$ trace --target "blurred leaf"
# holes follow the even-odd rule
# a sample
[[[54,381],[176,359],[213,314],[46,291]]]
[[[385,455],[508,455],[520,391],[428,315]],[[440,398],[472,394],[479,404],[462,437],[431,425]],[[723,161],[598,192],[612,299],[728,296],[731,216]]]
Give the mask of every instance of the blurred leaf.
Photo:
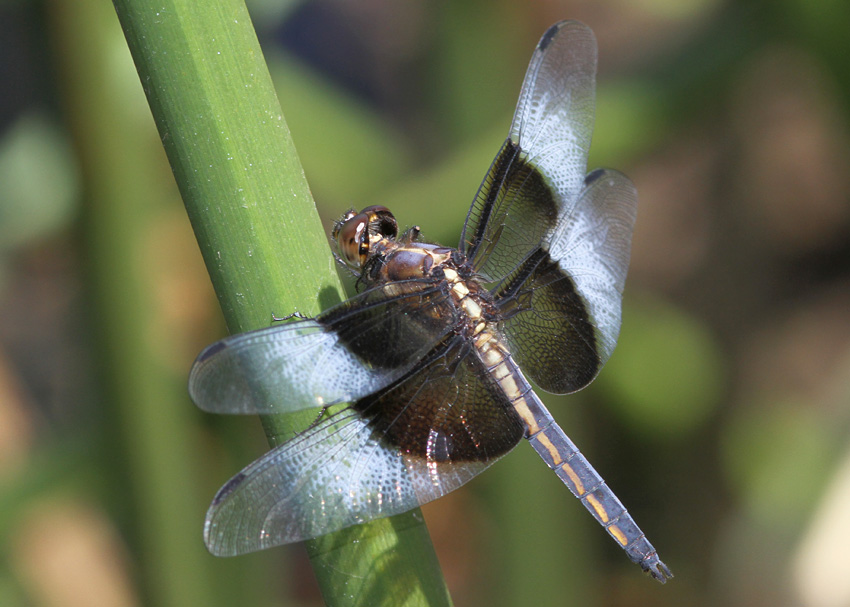
[[[629,427],[649,437],[680,436],[693,432],[718,405],[725,375],[720,350],[707,328],[672,305],[656,299],[645,298],[639,301],[627,301],[624,309],[623,324],[618,346],[599,381],[599,388],[607,394],[610,405]]]
[[[376,202],[369,199],[376,191],[385,188],[387,183],[396,181],[409,165],[409,153],[398,134],[393,132],[387,123],[350,95],[322,79],[317,74],[279,54],[269,56],[269,68],[281,101],[301,161],[315,197],[360,208]]]
[[[687,2],[682,2],[678,0],[638,0],[633,4],[654,15],[663,19],[680,20],[692,19],[705,16],[709,11],[713,10],[722,3],[718,0],[690,0]]]
[[[0,546],[7,547],[9,537],[15,530],[23,513],[27,511],[34,502],[61,492],[76,492],[97,485],[103,477],[103,472],[96,467],[95,454],[92,448],[95,443],[90,437],[77,437],[71,439],[55,440],[33,452],[25,467],[2,479],[0,483]],[[0,605],[6,605],[1,600]]]
[[[422,229],[425,240],[455,246],[472,200],[492,160],[507,135],[511,117],[507,115],[500,124],[461,149],[448,149],[440,162],[408,177],[402,182],[391,187],[378,197],[379,202],[394,210],[401,225],[419,225]]]
[[[284,20],[304,2],[304,0],[246,0],[246,5],[249,9],[249,13],[254,24],[258,31],[263,29],[268,30],[280,25]]]
[[[744,406],[738,408],[739,413],[728,425],[723,444],[723,458],[728,475],[736,487],[746,507],[755,518],[778,527],[799,526],[824,486],[834,464],[837,453],[836,438],[825,421],[817,417],[813,409],[804,403],[786,402],[782,403],[770,403],[760,407]]]
[[[482,0],[468,0],[464,2],[439,3],[441,13],[435,21],[436,30],[434,77],[424,94],[438,115],[441,125],[438,142],[468,141],[492,125],[493,120],[516,103],[525,68],[541,32],[523,28],[529,16],[517,3]],[[507,136],[508,122],[504,128]]]
[[[596,117],[588,169],[598,166],[621,166],[640,152],[656,145],[669,130],[670,124],[665,118],[665,103],[657,87],[653,87],[651,83],[633,80],[618,80],[600,83],[597,90]]]
[[[173,187],[133,63],[111,2],[67,0],[50,4],[50,30],[56,37],[57,72],[62,75],[65,115],[74,138],[86,196],[80,231],[85,252],[89,323],[85,330],[93,335],[103,404],[96,412],[103,425],[103,450],[99,452],[109,489],[110,509],[127,535],[143,593],[150,604],[185,607],[225,604],[222,598],[238,585],[246,603],[256,605],[267,589],[259,583],[262,569],[248,569],[239,563],[221,566],[205,550],[200,536],[209,487],[201,484],[202,457],[195,425],[197,415],[188,402],[185,380],[161,354],[164,349],[175,351],[182,332],[162,330],[168,324],[161,295],[162,266],[186,263],[181,255],[166,260],[173,232],[163,228],[163,216],[176,213]],[[145,11],[141,2],[132,2],[141,20],[156,20],[157,34],[167,41],[157,58],[167,61],[187,57],[169,26],[176,18],[172,4]],[[194,87],[187,99],[178,97],[184,120],[194,125],[209,107],[202,105],[201,87]],[[219,123],[225,135],[194,130],[195,143],[202,148],[227,137],[226,124]],[[220,157],[208,171],[218,176],[236,163]],[[231,184],[208,180],[197,188],[202,194]],[[176,127],[161,139],[172,142],[181,131]],[[142,82],[160,92],[153,78]],[[229,13],[235,22],[240,15]]]
[[[13,577],[0,569],[0,605],[7,607],[24,607],[32,604],[25,596],[17,581]]]
[[[39,112],[33,111],[23,115],[5,135],[0,143],[0,182],[3,186],[0,192],[0,250],[16,247],[43,236],[65,225],[73,211],[78,187],[77,178],[67,140],[60,129]]]

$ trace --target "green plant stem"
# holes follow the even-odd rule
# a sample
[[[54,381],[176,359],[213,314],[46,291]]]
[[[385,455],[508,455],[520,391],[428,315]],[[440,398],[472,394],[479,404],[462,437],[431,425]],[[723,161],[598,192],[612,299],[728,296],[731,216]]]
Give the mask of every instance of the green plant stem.
[[[267,326],[272,316],[297,311],[310,315],[340,300],[340,288],[326,240],[243,0],[222,0],[213,4],[186,0],[115,0],[115,5],[173,171],[231,333]],[[308,547],[325,600],[332,605],[434,605],[450,603],[419,511],[346,530],[312,541]],[[272,445],[292,429],[287,416],[267,416],[263,424]]]

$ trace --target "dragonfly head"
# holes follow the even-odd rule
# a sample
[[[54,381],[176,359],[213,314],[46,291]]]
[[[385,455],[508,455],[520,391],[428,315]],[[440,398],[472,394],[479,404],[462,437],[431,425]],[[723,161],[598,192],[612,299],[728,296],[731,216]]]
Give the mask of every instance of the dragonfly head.
[[[340,256],[347,265],[354,269],[363,269],[375,245],[383,240],[394,240],[398,233],[398,224],[391,212],[384,206],[375,205],[364,208],[359,213],[353,210],[346,213],[335,225],[332,236],[336,243]]]

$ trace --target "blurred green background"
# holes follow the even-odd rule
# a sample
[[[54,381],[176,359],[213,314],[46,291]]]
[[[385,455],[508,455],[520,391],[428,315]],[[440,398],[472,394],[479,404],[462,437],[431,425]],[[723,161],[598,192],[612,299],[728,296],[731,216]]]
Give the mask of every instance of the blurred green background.
[[[540,33],[557,20],[574,17],[593,27],[601,49],[596,128],[589,165],[621,168],[637,183],[640,203],[620,346],[596,383],[577,396],[544,398],[553,413],[630,509],[677,577],[664,588],[642,576],[526,444],[463,489],[423,509],[456,605],[747,605],[850,606],[850,571],[844,546],[850,535],[850,48],[846,36],[850,7],[844,2],[672,0],[394,2],[387,0],[302,2],[256,1],[248,3],[310,185],[327,226],[347,208],[385,203],[404,225],[419,224],[427,239],[454,245],[473,194],[507,131],[525,67]],[[321,605],[303,549],[298,545],[225,561],[208,556],[200,539],[204,512],[217,487],[267,448],[258,420],[207,416],[195,410],[184,390],[189,366],[200,348],[222,335],[223,323],[111,3],[91,0],[4,1],[0,5],[0,538],[0,605]]]

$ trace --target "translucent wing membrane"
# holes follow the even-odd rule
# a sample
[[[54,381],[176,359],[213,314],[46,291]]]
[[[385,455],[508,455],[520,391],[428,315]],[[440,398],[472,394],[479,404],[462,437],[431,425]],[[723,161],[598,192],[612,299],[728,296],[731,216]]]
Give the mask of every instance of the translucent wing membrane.
[[[400,451],[383,446],[379,436],[363,418],[350,409],[322,422],[266,454],[230,480],[217,494],[208,512],[205,527],[205,541],[209,550],[217,556],[232,556],[314,537],[355,524],[415,507],[418,503]]]
[[[315,319],[291,322],[226,338],[203,351],[192,367],[189,380],[190,395],[200,408],[213,413],[265,414],[295,411],[342,402],[351,402],[385,387],[406,373],[431,350],[457,322],[455,309],[448,302],[443,290],[431,281],[411,280],[373,288],[332,308]],[[431,310],[433,314],[420,314],[422,309]]]
[[[564,216],[547,242],[550,256],[574,282],[575,288],[586,304],[588,317],[595,329],[600,366],[609,359],[615,347],[621,324],[622,296],[630,258],[631,243],[637,210],[637,192],[631,181],[619,171],[599,169],[587,175],[584,188],[572,213]]]
[[[629,262],[631,238],[636,215],[637,194],[629,179],[617,171],[597,170],[589,175],[572,213],[564,217],[542,244],[496,291],[497,301],[502,301],[507,319],[504,324],[506,338],[514,357],[527,374],[545,390],[557,393],[573,392],[589,384],[614,351],[621,322],[622,292]]]
[[[595,36],[590,28],[576,21],[566,21],[552,26],[542,37],[528,68],[511,128],[510,138],[526,151],[529,161],[540,169],[564,200],[574,200],[580,189],[584,177],[592,133],[595,108],[595,80],[597,65],[597,48]]]
[[[627,269],[637,196],[629,180],[615,171],[596,171],[584,177],[592,132],[597,51],[592,30],[577,22],[564,22],[551,27],[542,37],[528,68],[509,137],[492,164],[470,210],[460,244],[484,280],[494,283],[493,292],[505,316],[505,334],[511,351],[526,373],[546,390],[561,393],[576,391],[591,382],[612,353],[619,333],[622,291]]]
[[[571,21],[558,24],[549,29],[540,41],[528,68],[509,137],[490,169],[476,196],[466,221],[459,248],[470,257],[476,270],[488,281],[498,281],[517,267],[555,226],[559,218],[570,213],[582,186],[592,131],[595,99],[596,43],[592,31],[581,23]]]
[[[513,270],[534,249],[557,222],[558,203],[553,192],[537,169],[528,163],[515,143],[507,140],[493,163],[471,208],[462,237],[461,248],[468,247],[474,269],[487,282],[495,282]]]
[[[204,534],[209,551],[221,556],[234,555],[315,537],[380,517],[397,514],[437,498],[461,486],[518,443],[522,437],[522,425],[507,400],[482,368],[482,364],[468,345],[455,338],[456,345],[443,347],[424,367],[398,383],[321,422],[257,460],[228,482],[219,492],[209,510]]]

